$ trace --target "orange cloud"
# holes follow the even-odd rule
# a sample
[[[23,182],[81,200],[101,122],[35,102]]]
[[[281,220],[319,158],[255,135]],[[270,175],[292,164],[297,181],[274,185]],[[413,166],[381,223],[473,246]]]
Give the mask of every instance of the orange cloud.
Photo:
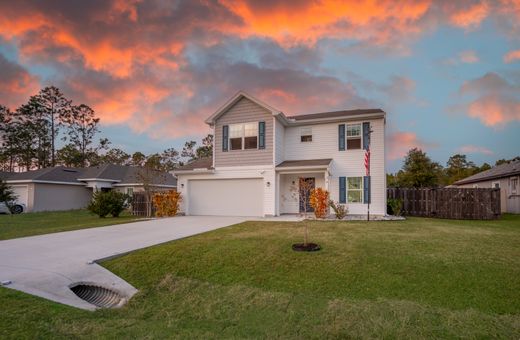
[[[486,1],[475,4],[469,8],[456,10],[450,17],[450,20],[453,25],[467,29],[473,29],[480,25],[481,22],[488,16],[490,8]]]
[[[420,141],[415,133],[411,132],[396,132],[389,135],[387,142],[388,144],[388,160],[395,160],[403,158],[410,149],[417,147],[423,150],[431,146],[430,144]]]
[[[514,61],[520,60],[520,49],[518,50],[516,50],[508,52],[504,57],[504,62],[509,63],[516,62]]]
[[[300,44],[312,45],[322,38],[341,38],[367,40],[371,40],[377,44],[387,43],[396,34],[418,33],[422,31],[417,27],[417,21],[425,15],[430,5],[430,1],[416,1],[406,2],[384,1],[377,2],[369,1],[364,2],[354,1],[325,1],[321,2],[311,1],[297,3],[272,3],[268,6],[260,5],[245,1],[223,0],[222,3],[231,11],[241,18],[245,24],[243,27],[238,27],[236,31],[241,37],[254,36],[269,37],[284,46],[288,47]]]

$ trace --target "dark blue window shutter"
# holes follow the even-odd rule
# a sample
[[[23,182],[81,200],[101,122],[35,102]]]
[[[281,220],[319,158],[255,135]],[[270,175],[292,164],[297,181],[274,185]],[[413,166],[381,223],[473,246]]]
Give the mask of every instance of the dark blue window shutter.
[[[345,149],[345,124],[340,124],[338,127],[338,143],[339,151],[344,151]]]
[[[370,123],[368,122],[364,122],[363,125],[363,147],[366,151],[368,149],[369,145],[369,141],[370,137],[369,135],[370,127]]]
[[[258,142],[259,149],[265,149],[265,122],[262,121],[260,122],[259,123],[258,129],[259,133],[259,144]]]
[[[339,177],[339,203],[346,203],[346,177]]]
[[[371,193],[370,187],[371,183],[370,182],[370,176],[364,176],[363,179],[363,202],[366,204],[370,203],[370,191]]]
[[[228,145],[229,137],[228,139],[229,134],[228,133],[229,129],[228,125],[224,125],[223,127],[222,142],[222,151],[226,152],[227,150],[228,152]]]

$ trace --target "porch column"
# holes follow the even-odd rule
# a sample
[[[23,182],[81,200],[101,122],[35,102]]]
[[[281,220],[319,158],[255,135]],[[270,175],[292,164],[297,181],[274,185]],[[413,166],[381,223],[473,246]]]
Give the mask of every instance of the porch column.
[[[281,181],[281,177],[280,173],[277,172],[275,176],[275,216],[279,216],[280,214],[280,191]]]

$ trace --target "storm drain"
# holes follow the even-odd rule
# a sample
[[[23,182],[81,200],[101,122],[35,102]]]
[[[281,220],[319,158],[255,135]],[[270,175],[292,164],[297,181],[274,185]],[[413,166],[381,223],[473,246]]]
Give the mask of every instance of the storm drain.
[[[70,288],[77,296],[85,301],[98,307],[105,308],[110,308],[115,307],[120,305],[124,302],[124,298],[116,292],[106,288],[93,285],[80,284]]]

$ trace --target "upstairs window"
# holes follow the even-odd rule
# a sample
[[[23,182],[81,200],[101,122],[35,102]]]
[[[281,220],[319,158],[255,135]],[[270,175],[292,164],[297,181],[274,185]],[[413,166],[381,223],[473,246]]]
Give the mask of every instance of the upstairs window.
[[[306,127],[308,128],[302,128],[301,131],[301,142],[312,142],[312,128],[310,127]]]
[[[258,123],[253,123],[237,124],[229,125],[229,144],[231,150],[258,149]]]
[[[241,124],[236,124],[234,125],[230,125],[229,128],[229,141],[230,149],[233,150],[242,150],[243,127],[243,125]]]
[[[257,149],[258,145],[258,123],[246,123],[248,124],[244,124],[244,149]]]
[[[348,124],[347,127],[346,131],[347,139],[347,149],[361,149],[361,124]]]

